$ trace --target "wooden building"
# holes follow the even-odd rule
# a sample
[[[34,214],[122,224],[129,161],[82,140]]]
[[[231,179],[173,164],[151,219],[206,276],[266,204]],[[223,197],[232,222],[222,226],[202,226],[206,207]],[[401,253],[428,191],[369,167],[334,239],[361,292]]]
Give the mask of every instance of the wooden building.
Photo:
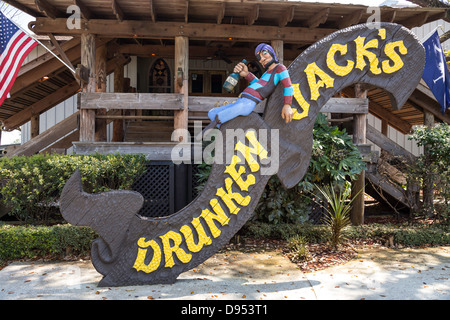
[[[173,134],[175,129],[187,129],[193,137],[195,121],[208,122],[206,112],[211,108],[233,99],[246,84],[241,80],[241,87],[227,95],[222,89],[222,83],[235,64],[244,58],[254,63],[254,47],[261,42],[268,42],[274,47],[280,59],[286,66],[310,45],[337,30],[368,21],[372,14],[366,6],[303,2],[299,1],[202,0],[6,0],[4,1],[36,18],[28,27],[37,35],[48,36],[54,50],[63,60],[77,68],[76,76],[47,52],[22,66],[9,98],[0,107],[0,117],[4,130],[12,130],[29,122],[30,140],[20,146],[7,150],[7,155],[29,155],[41,152],[63,152],[72,147],[76,153],[115,152],[146,153],[151,160],[170,161],[171,150],[178,143],[189,140],[190,136]],[[438,104],[425,84],[421,83],[401,110],[393,110],[387,93],[375,88],[368,88],[355,97],[355,88],[348,88],[322,111],[332,113],[333,121],[343,122],[350,117],[359,133],[353,136],[357,144],[366,145],[369,140],[385,150],[410,156],[409,152],[386,137],[389,126],[406,135],[416,125],[429,121],[449,121],[450,115],[440,113]],[[399,8],[380,7],[381,21],[393,22],[412,28],[447,17],[447,10],[439,8]],[[76,112],[44,131],[39,128],[39,115],[75,95],[78,103]],[[137,72],[134,80],[124,75],[124,67],[132,61]],[[374,116],[381,124],[381,132],[366,125],[368,115]],[[378,186],[383,184],[376,170],[371,178]],[[395,191],[387,192],[398,198],[404,196]],[[354,98],[367,98],[367,106]],[[71,40],[58,40],[62,36]],[[255,73],[259,69],[255,62]]]

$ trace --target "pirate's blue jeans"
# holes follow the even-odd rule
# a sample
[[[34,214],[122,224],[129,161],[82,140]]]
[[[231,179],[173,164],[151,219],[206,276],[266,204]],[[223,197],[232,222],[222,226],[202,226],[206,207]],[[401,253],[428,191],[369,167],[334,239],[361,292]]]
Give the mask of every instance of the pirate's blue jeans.
[[[209,111],[208,114],[209,119],[213,122],[217,115],[221,124],[231,120],[238,116],[248,116],[254,109],[257,104],[257,102],[244,97],[240,97],[236,102],[219,107],[214,108]]]

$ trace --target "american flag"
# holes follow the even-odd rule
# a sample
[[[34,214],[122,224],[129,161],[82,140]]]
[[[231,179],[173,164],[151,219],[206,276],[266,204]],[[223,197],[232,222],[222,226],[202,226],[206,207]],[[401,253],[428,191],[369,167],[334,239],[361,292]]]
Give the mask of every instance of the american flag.
[[[7,97],[12,86],[16,78],[23,61],[37,44],[31,37],[21,30],[19,28],[0,12],[0,106]]]

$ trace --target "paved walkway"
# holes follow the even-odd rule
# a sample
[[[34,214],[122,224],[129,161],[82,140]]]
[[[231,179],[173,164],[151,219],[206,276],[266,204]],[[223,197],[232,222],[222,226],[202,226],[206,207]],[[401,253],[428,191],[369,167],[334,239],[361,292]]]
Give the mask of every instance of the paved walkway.
[[[345,264],[317,272],[303,273],[285,257],[276,251],[267,251],[260,253],[244,253],[237,251],[230,251],[217,254],[195,269],[181,275],[173,285],[162,285],[98,288],[97,284],[101,277],[93,267],[90,261],[64,262],[22,262],[12,263],[0,271],[0,300],[46,299],[77,300],[126,300],[130,299],[155,300],[218,300],[222,299],[246,301],[253,300],[339,300],[390,300],[403,299],[426,300],[450,300],[450,246],[419,249],[396,249],[378,248],[361,250],[357,258]]]

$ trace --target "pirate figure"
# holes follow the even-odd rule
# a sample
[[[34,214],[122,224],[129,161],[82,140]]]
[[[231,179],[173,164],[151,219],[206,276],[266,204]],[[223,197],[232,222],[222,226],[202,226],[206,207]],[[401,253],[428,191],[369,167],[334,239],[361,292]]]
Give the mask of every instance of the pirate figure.
[[[241,94],[240,97],[236,102],[223,106],[211,109],[208,113],[211,123],[202,131],[204,132],[215,127],[220,127],[220,125],[238,116],[248,116],[254,109],[257,104],[272,94],[277,84],[281,82],[284,88],[284,103],[281,114],[282,118],[288,123],[293,119],[293,112],[291,108],[293,94],[293,89],[290,77],[286,67],[278,62],[274,49],[269,44],[261,43],[256,47],[255,52],[256,59],[266,70],[259,80],[253,73],[249,72],[247,65],[241,62],[235,66],[234,71],[251,83]]]

